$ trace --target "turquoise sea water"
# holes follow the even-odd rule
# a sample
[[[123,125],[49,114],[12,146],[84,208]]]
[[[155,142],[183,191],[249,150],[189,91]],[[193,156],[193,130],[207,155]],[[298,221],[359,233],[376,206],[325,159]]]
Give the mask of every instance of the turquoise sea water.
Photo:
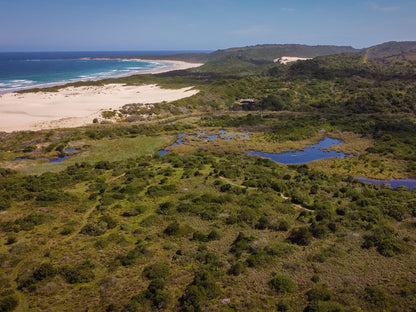
[[[167,67],[170,65],[162,62],[134,61],[121,59],[122,57],[144,55],[166,55],[185,52],[187,51],[130,51],[124,52],[119,51],[115,52],[12,52],[0,53],[0,93],[9,92],[36,87],[57,85],[77,81],[96,80],[113,77],[125,76],[149,70]],[[90,59],[93,58],[105,58],[107,57],[120,57],[120,59]]]

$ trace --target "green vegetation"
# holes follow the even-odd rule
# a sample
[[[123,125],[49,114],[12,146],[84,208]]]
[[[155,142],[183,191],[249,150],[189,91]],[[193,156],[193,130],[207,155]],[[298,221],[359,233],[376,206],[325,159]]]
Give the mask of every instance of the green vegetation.
[[[340,55],[321,56],[309,61],[280,65],[270,62],[275,46],[221,51],[202,68],[156,75],[135,76],[93,83],[121,82],[135,84],[154,82],[166,86],[195,85],[201,92],[191,98],[154,106],[152,117],[144,119],[138,107],[126,107],[120,112],[125,119],[134,115],[140,119],[75,129],[58,129],[51,131],[2,133],[0,143],[0,311],[85,311],[411,311],[415,309],[416,252],[416,191],[403,187],[392,189],[354,180],[356,175],[380,178],[416,178],[414,64],[410,44],[388,45]],[[303,148],[330,135],[346,142],[336,150],[355,154],[352,158],[323,160],[301,165],[281,165],[269,160],[245,155],[248,149],[280,152]],[[180,133],[185,133],[181,140],[188,144],[171,146],[168,154],[160,157],[157,151],[172,144]],[[217,135],[222,128],[232,137],[205,141],[209,135]],[[47,160],[65,154],[70,157],[59,164],[49,164]],[[392,55],[398,48],[405,57],[402,62]],[[253,98],[255,103],[239,103],[242,98]],[[202,139],[195,138],[199,132],[206,132]],[[9,161],[24,156],[29,160]]]

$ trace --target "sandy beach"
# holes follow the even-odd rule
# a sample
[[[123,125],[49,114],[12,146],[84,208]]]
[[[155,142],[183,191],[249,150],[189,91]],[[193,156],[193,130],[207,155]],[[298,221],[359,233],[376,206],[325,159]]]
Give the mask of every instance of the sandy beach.
[[[136,73],[131,73],[127,74],[128,76],[136,74],[155,74],[167,72],[177,70],[183,70],[198,67],[203,65],[203,63],[191,63],[182,61],[162,60],[152,60],[135,58],[133,59],[128,59],[126,60],[133,61],[153,62],[155,63],[164,64],[165,66],[160,68],[148,70],[142,70]],[[110,58],[88,58],[86,59],[99,59],[103,60],[110,59]],[[111,58],[112,60],[117,59],[119,58]],[[120,58],[121,61],[124,58]]]
[[[168,102],[191,96],[199,92],[191,87],[179,89],[163,89],[155,85],[129,86],[118,84],[109,84],[104,86],[67,87],[61,89],[57,92],[11,93],[0,94],[0,131],[8,132],[26,130],[36,130],[84,126],[92,123],[94,118],[100,117],[102,110],[118,109],[127,104],[137,103],[148,104],[162,102]],[[150,72],[158,73],[167,71],[185,69],[202,65],[201,64],[172,61],[158,61],[168,63],[172,65]]]

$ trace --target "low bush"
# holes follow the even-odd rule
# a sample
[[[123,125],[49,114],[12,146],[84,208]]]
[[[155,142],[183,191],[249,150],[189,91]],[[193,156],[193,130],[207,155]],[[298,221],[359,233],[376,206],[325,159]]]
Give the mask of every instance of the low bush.
[[[299,245],[304,246],[305,246],[309,245],[312,239],[312,235],[311,233],[307,227],[299,227],[301,228],[296,228],[291,231],[288,240],[290,243]]]
[[[166,279],[170,272],[170,267],[165,263],[160,263],[162,262],[158,263],[157,263],[146,266],[143,271],[142,275],[147,278],[152,280],[157,279]]]
[[[18,303],[17,299],[13,296],[9,296],[11,295],[7,296],[6,296],[0,299],[0,312],[9,312],[14,310],[18,305]]]
[[[84,283],[87,283],[93,280],[94,280],[95,276],[94,271],[95,266],[91,263],[87,261],[83,263],[71,266],[65,266],[63,267],[59,270],[60,276],[61,274],[68,284]]]
[[[295,291],[296,287],[297,287],[295,281],[293,280],[289,277],[285,275],[275,275],[268,283],[268,284],[270,288],[278,293],[286,293]]]

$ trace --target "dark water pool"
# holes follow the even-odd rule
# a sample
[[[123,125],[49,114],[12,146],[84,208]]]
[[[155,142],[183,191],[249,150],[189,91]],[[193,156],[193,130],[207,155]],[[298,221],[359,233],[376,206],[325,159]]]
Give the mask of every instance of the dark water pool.
[[[169,153],[169,149],[172,147],[179,145],[182,145],[188,143],[182,141],[182,137],[186,135],[186,133],[182,133],[180,134],[179,134],[174,135],[178,137],[178,138],[173,144],[169,146],[164,149],[160,150],[158,150],[159,155],[162,156],[163,156]]]
[[[48,161],[48,163],[59,163],[71,156],[77,155],[77,153],[69,155],[68,153],[74,153],[76,150],[76,148],[69,148],[64,150],[64,153],[67,153],[63,156],[59,156],[55,159]],[[9,160],[12,161],[16,161],[29,160],[29,158],[27,157],[18,157],[14,159]],[[32,160],[36,160],[43,159],[46,157],[38,157],[40,158],[30,159]]]
[[[304,150],[287,152],[278,154],[276,153],[265,153],[258,151],[248,151],[247,154],[252,155],[256,155],[262,157],[267,158],[282,164],[304,164],[312,161],[329,158],[339,158],[352,157],[352,154],[346,154],[342,152],[338,152],[328,149],[332,146],[345,144],[342,140],[326,137],[324,139],[316,144],[307,146]],[[390,187],[395,188],[401,186],[405,186],[412,190],[416,185],[416,180],[407,179],[395,180],[380,180],[370,179],[363,177],[354,177],[363,182],[373,183],[381,185],[384,184]],[[192,137],[195,139],[207,142],[213,141],[219,138],[229,141],[231,139],[239,137],[246,140],[249,136],[248,133],[243,135],[227,135],[227,130],[219,130],[219,134],[200,132]],[[181,138],[187,134],[185,133],[175,135],[179,138],[173,144],[158,152],[161,157],[168,154],[171,147],[178,145],[187,144]]]
[[[227,135],[228,130],[219,130],[217,135],[217,133],[213,131],[212,131],[208,133],[204,132],[199,132],[195,135],[193,137],[194,139],[206,142],[211,142],[216,140],[219,138],[227,140],[225,141],[230,141],[231,139],[239,137],[242,139],[248,139],[249,135],[248,133],[238,135]],[[170,149],[175,146],[185,144],[189,142],[186,142],[182,141],[182,137],[186,135],[186,133],[180,133],[182,134],[177,134],[175,135],[179,138],[173,144],[169,146],[164,149],[159,150],[158,153],[161,156],[168,154]]]
[[[291,151],[279,154],[275,153],[265,153],[257,151],[252,151],[246,152],[250,155],[255,155],[266,158],[270,159],[279,163],[286,164],[304,164],[312,161],[329,158],[339,158],[352,157],[352,154],[345,154],[342,152],[337,152],[333,150],[328,150],[331,146],[344,144],[344,142],[333,138],[326,137],[318,143],[313,145],[309,145],[303,150],[295,151]]]
[[[50,160],[49,163],[60,163],[64,160],[71,156],[71,155],[66,154],[63,156],[58,156],[57,159]],[[72,153],[76,151],[76,148],[69,148],[64,150],[65,153]]]
[[[412,179],[397,179],[385,180],[371,179],[363,177],[354,177],[354,178],[363,182],[364,182],[381,185],[387,185],[388,187],[395,188],[402,186],[404,186],[412,190],[416,187],[416,180]]]

